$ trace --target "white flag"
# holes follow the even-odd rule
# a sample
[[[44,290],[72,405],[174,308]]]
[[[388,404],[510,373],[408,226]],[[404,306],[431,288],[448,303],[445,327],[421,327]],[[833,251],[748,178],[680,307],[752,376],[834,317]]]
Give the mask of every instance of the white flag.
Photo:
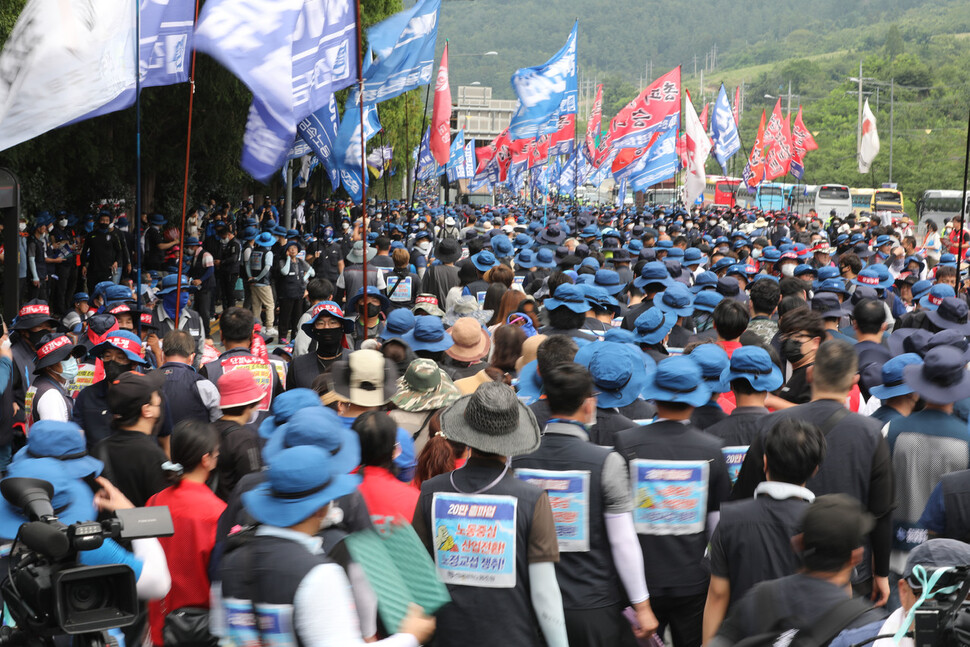
[[[0,54],[0,150],[4,150],[82,117],[113,100],[135,83],[134,0],[76,3],[55,0],[28,0]]]
[[[687,172],[684,189],[685,193],[685,204],[689,207],[703,192],[706,186],[705,164],[712,147],[712,143],[699,119],[687,93],[687,98],[684,112],[684,131],[686,138]]]
[[[880,143],[877,130],[876,119],[869,106],[868,99],[866,99],[863,110],[861,131],[862,135],[860,141],[858,155],[858,168],[860,173],[868,173],[873,161],[878,154],[880,149]]]

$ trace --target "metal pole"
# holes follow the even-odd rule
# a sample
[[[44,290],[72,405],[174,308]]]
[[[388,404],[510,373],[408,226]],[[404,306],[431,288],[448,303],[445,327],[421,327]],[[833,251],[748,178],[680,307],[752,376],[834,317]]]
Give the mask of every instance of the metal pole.
[[[405,134],[404,140],[405,142],[405,154],[406,172],[403,184],[404,190],[404,200],[411,194],[409,193],[411,180],[410,175],[410,147],[408,146],[409,138],[409,103],[407,94],[405,94],[404,116]],[[410,210],[410,204],[407,209]]]
[[[293,188],[293,177],[292,160],[287,160],[285,168],[286,172],[285,202],[284,217],[284,225],[286,229],[290,229],[292,225],[292,210]]]
[[[859,152],[861,146],[862,126],[863,95],[862,92],[862,63],[861,59],[859,65],[858,88],[858,109],[857,132],[857,164]]]
[[[426,98],[423,111],[422,126],[419,135],[419,143],[418,152],[415,169],[415,176],[412,185],[411,197],[408,204],[407,221],[410,229],[412,207],[416,190],[416,186],[418,182],[418,174],[420,167],[420,162],[424,137],[423,138],[426,127],[427,115],[427,108],[430,97],[431,82],[426,92]]]
[[[791,87],[791,81],[789,80],[788,84],[787,107],[787,111],[790,116],[791,108],[791,100],[792,96]]]
[[[140,76],[140,0],[135,1],[135,40],[134,44],[135,56],[136,98],[135,106],[136,114],[136,170],[135,215],[137,223],[136,229],[137,265],[135,290],[139,305],[141,304],[141,297],[140,293],[142,273],[141,232],[142,191],[141,182],[141,125],[140,92],[141,87]],[[136,333],[140,336],[141,332],[141,316],[135,320]],[[178,267],[179,272],[181,275],[181,267]],[[178,284],[182,283],[179,277]]]
[[[970,170],[970,114],[968,114],[968,119],[965,160],[963,187],[961,209],[961,216],[960,229],[958,237],[958,244],[957,267],[958,271],[957,290],[959,292],[963,286],[962,276],[963,246],[964,224],[966,219],[967,211],[968,173]]]
[[[894,120],[894,77],[891,81],[890,116],[890,141],[889,164],[889,182],[892,183],[893,159]]]
[[[362,71],[363,56],[362,51],[362,27],[361,0],[356,0],[356,24],[358,75],[358,84],[360,107],[359,113],[360,117],[359,123],[360,131],[361,157],[361,235],[363,254],[363,295],[362,300],[364,304],[363,328],[364,342],[368,337],[368,322],[366,316],[367,309],[366,305],[368,289],[367,258],[368,247],[367,234],[367,207],[366,156],[364,126],[364,111],[365,107]]]

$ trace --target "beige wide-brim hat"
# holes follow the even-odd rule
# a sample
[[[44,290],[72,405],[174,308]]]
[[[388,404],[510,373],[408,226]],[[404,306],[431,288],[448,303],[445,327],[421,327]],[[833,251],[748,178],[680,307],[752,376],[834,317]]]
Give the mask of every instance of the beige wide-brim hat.
[[[540,334],[527,338],[523,344],[520,358],[516,362],[515,367],[517,372],[521,370],[523,366],[536,359],[538,346],[548,337],[546,335]]]
[[[352,352],[347,359],[335,362],[330,371],[331,379],[330,390],[343,400],[362,407],[375,407],[382,406],[388,402],[396,390],[397,370],[393,362],[387,361],[381,352],[375,350],[363,349]]]
[[[460,317],[448,331],[452,335],[453,345],[444,353],[457,361],[468,362],[475,362],[487,356],[490,348],[491,341],[487,332],[482,328],[482,324],[475,317]]]

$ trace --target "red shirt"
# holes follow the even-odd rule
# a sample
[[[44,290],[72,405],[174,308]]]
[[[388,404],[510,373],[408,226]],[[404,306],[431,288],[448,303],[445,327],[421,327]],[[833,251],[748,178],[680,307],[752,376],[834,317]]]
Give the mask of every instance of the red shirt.
[[[719,341],[715,343],[717,343],[726,353],[729,359],[730,359],[734,351],[742,346],[741,342],[735,341]]]
[[[358,489],[364,499],[370,514],[375,524],[382,523],[388,518],[403,520],[411,523],[420,493],[418,489],[397,479],[391,472],[383,468],[372,466],[364,466],[361,470],[363,480]]]
[[[148,506],[168,506],[173,520],[174,536],[158,538],[165,552],[171,579],[171,589],[163,600],[149,602],[149,619],[153,645],[163,645],[162,630],[165,616],[176,609],[187,606],[209,608],[210,581],[207,572],[211,552],[215,543],[218,519],[226,507],[226,503],[220,499],[204,484],[184,480],[177,485],[171,486],[152,496],[147,502]]]

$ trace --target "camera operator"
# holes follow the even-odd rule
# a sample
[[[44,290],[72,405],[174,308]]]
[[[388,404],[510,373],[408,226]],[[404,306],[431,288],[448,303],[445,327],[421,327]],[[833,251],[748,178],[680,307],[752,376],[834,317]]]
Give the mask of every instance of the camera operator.
[[[898,588],[901,606],[883,621],[874,622],[856,629],[845,631],[830,643],[830,647],[846,647],[870,640],[877,636],[893,636],[904,626],[908,632],[912,629],[909,615],[919,604],[922,595],[931,596],[941,587],[928,586],[929,590],[923,590],[935,569],[970,565],[970,545],[951,539],[931,539],[910,551],[901,577],[898,582]],[[895,643],[892,637],[879,638],[871,643],[872,647],[914,647],[914,639],[906,635],[900,642]]]

